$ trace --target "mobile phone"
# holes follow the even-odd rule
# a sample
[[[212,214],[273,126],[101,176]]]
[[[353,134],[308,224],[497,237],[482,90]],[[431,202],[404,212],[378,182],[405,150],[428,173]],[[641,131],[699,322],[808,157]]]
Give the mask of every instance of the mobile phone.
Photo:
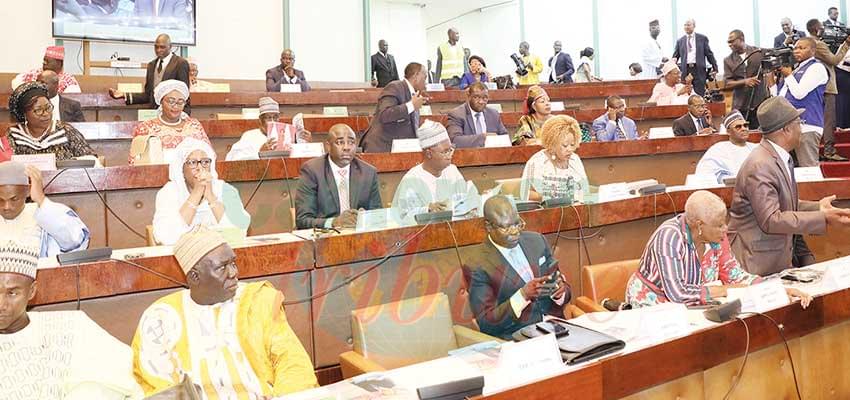
[[[814,278],[810,277],[802,277],[795,275],[797,274],[790,273],[781,276],[781,279],[789,281],[804,283],[810,283],[814,281]]]
[[[562,325],[558,323],[553,323],[548,321],[544,321],[536,324],[536,328],[540,331],[546,334],[554,333],[556,337],[560,337],[565,336],[569,334],[569,330]]]

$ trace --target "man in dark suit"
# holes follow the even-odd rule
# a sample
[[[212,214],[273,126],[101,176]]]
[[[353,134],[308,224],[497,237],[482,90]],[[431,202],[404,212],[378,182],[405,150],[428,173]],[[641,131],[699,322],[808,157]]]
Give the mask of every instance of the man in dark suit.
[[[290,49],[285,49],[281,54],[280,65],[271,68],[266,71],[266,92],[280,92],[281,84],[296,84],[300,85],[301,92],[306,92],[312,90],[305,77],[303,71],[294,68],[294,63],[295,59],[294,52]]]
[[[157,108],[153,95],[154,89],[160,82],[172,79],[183,81],[190,88],[189,67],[188,62],[183,58],[171,52],[172,46],[170,37],[166,34],[161,34],[157,36],[154,47],[156,58],[148,63],[144,88],[144,92],[139,94],[127,93],[111,88],[109,90],[110,96],[116,99],[124,98],[127,105],[136,104],[144,104],[151,108]],[[187,114],[191,114],[190,101],[188,98],[184,110]]]
[[[489,237],[468,252],[471,256],[464,262],[463,269],[464,278],[469,288],[469,298],[471,309],[482,332],[494,336],[509,340],[513,332],[525,326],[540,322],[545,314],[564,318],[563,307],[571,299],[571,290],[563,275],[553,276],[558,266],[554,262],[550,247],[543,236],[538,233],[523,231],[525,224],[508,198],[501,195],[489,198],[484,205],[485,228]],[[554,276],[554,282],[546,283]]]
[[[378,43],[379,51],[371,56],[371,68],[373,76],[372,85],[381,88],[393,81],[399,80],[399,77],[396,63],[393,56],[388,53],[388,44],[386,40],[381,39]]]
[[[765,276],[793,267],[800,267],[814,263],[814,258],[802,238],[802,234],[824,234],[828,226],[850,226],[850,210],[837,208],[831,205],[836,196],[826,197],[817,202],[800,200],[793,170],[794,165],[790,153],[800,145],[802,132],[800,116],[805,110],[794,108],[785,97],[771,97],[759,106],[758,113],[763,139],[743,163],[738,173],[730,210],[729,231],[734,234],[731,244],[733,252],[743,268],[752,273]]]
[[[396,139],[409,139],[416,138],[416,132],[419,126],[419,108],[429,100],[424,94],[426,76],[426,72],[421,64],[414,62],[407,65],[404,71],[405,79],[392,82],[384,88],[379,98],[378,103],[369,128],[361,138],[360,144],[364,152],[375,153],[390,152],[392,147],[392,141]]]
[[[773,47],[775,48],[784,47],[788,45],[792,46],[798,39],[806,36],[806,32],[796,30],[790,18],[785,17],[781,21],[782,32],[774,38]]]
[[[468,102],[453,109],[448,113],[447,130],[453,144],[458,148],[484,147],[486,135],[504,135],[508,133],[506,128],[502,122],[498,111],[487,107],[489,96],[487,86],[480,82],[476,82],[467,88]]]
[[[696,22],[692,19],[688,19],[684,25],[685,35],[678,40],[672,57],[678,60],[679,67],[682,72],[683,81],[690,74],[693,78],[693,87],[695,92],[700,95],[704,95],[705,91],[706,80],[708,76],[706,69],[706,59],[712,68],[711,77],[713,78],[719,69],[713,53],[709,45],[709,41],[706,36],[694,32]]]
[[[747,119],[750,129],[755,129],[759,127],[756,115],[757,107],[768,97],[768,91],[764,79],[759,79],[758,74],[761,69],[762,56],[761,49],[746,44],[743,32],[739,30],[732,30],[727,41],[732,53],[724,59],[724,75],[725,87],[733,90],[733,97],[732,108],[740,111]]]
[[[562,45],[561,41],[555,41],[553,47],[555,54],[549,59],[547,64],[550,68],[549,83],[573,83],[572,76],[574,72],[574,67],[570,55],[562,52]]]
[[[295,205],[296,211],[296,224],[298,229],[317,228],[355,228],[359,210],[369,210],[382,208],[376,168],[369,164],[355,157],[356,135],[348,125],[337,124],[330,128],[325,145],[328,155],[309,160],[301,168]]]
[[[823,26],[828,27],[842,27],[840,28],[846,27],[844,23],[838,20],[839,15],[839,11],[837,7],[830,7],[828,10],[828,19],[822,22]]]
[[[65,122],[85,122],[85,118],[79,102],[58,94],[59,78],[55,72],[50,70],[44,70],[38,75],[37,80],[47,86],[49,100],[54,108],[54,119],[58,115],[58,120]]]
[[[688,113],[673,121],[673,131],[675,136],[709,135],[715,132],[712,126],[711,113],[702,97],[698,95],[691,95],[688,100]]]

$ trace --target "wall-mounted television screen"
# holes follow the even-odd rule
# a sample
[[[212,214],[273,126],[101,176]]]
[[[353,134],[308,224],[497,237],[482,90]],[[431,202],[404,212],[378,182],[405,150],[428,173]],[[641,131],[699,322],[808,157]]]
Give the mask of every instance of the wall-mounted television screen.
[[[196,17],[195,0],[53,0],[53,15],[52,24],[54,37],[61,38],[93,40],[145,42],[153,42],[158,34],[165,33],[170,36],[173,44],[182,45],[196,45]]]

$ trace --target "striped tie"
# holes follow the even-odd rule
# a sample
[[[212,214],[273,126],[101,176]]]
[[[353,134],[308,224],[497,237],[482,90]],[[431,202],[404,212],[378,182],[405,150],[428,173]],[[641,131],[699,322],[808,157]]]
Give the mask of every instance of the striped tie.
[[[348,175],[346,170],[340,170],[339,173],[338,190],[340,201],[340,213],[350,209],[349,188],[348,179]]]

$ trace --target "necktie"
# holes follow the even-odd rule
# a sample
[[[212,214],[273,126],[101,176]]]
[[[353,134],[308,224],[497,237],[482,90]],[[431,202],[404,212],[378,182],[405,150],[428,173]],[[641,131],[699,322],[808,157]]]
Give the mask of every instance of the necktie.
[[[163,59],[160,58],[158,62],[157,71],[156,69],[157,74],[162,74],[163,64]]]
[[[622,123],[618,120],[616,123],[617,132],[617,136],[618,140],[625,140],[626,138],[625,133],[623,129]]]
[[[693,39],[691,35],[688,36],[687,45],[687,51],[690,52],[693,47],[692,40]]]
[[[486,127],[484,123],[482,114],[483,113],[479,112],[475,114],[476,124],[476,133],[478,134],[482,134],[486,133]]]
[[[340,213],[350,209],[349,188],[347,170],[339,170],[339,174],[338,189],[340,205]]]

